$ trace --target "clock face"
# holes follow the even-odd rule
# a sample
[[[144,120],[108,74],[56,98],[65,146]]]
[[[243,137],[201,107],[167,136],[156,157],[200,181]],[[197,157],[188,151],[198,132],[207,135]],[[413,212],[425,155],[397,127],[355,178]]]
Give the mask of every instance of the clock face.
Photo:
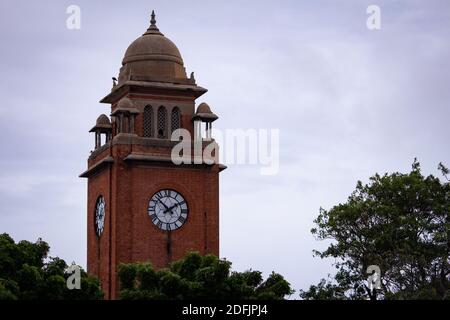
[[[148,212],[152,222],[155,225],[160,229],[166,231],[172,231],[181,227],[187,220],[189,212],[187,203],[182,195],[176,191],[168,189],[164,189],[159,191],[153,195],[149,203]]]
[[[103,196],[100,196],[97,201],[95,209],[95,218],[94,216],[95,221],[94,222],[96,235],[99,236],[103,233],[104,228],[105,212],[105,202]]]

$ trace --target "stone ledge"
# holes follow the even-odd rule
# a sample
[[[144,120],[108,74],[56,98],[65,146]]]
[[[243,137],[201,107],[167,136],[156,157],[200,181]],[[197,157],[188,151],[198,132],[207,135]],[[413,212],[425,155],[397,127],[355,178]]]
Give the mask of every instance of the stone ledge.
[[[110,156],[108,156],[90,167],[90,168],[78,176],[82,178],[87,178],[91,176],[92,174],[101,169],[106,165],[109,164],[114,163],[114,159]]]
[[[169,82],[138,81],[128,80],[123,83],[114,87],[112,92],[99,101],[102,103],[113,103],[123,96],[131,92],[130,88],[140,88],[146,90],[164,90],[162,91],[168,90],[177,91],[183,93],[188,93],[197,98],[207,92],[207,89],[196,85],[189,84],[167,83]]]
[[[170,163],[174,164],[170,156],[145,154],[131,153],[124,158],[123,161],[128,162],[134,161],[151,162]],[[200,166],[204,167],[205,166],[211,167],[218,164],[219,172],[224,170],[228,167],[224,165],[216,163],[210,164],[204,162],[199,164],[193,163],[189,164],[183,163],[179,165],[182,166],[190,166],[194,167],[196,166]],[[190,159],[188,158],[184,158],[187,160],[191,160],[192,163],[195,159],[201,159],[199,158],[190,157]]]

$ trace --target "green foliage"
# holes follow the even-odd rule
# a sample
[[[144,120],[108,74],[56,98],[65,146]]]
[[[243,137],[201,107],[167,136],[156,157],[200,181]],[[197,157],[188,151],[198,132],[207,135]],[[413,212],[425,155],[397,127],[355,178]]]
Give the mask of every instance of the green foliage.
[[[360,181],[346,203],[337,205],[328,211],[322,209],[315,222],[317,227],[311,231],[320,240],[331,240],[331,244],[322,252],[314,251],[321,258],[334,258],[338,272],[332,281],[323,280],[316,286],[311,286],[309,290],[299,292],[302,299],[363,299],[367,298],[402,299],[447,299],[450,295],[450,269],[449,265],[450,235],[450,186],[448,182],[443,183],[432,175],[425,177],[421,174],[420,164],[415,159],[410,173],[406,174],[395,173],[381,176],[377,174],[370,178],[370,184],[363,185]],[[382,288],[376,292],[371,292],[366,285],[367,274],[365,273],[369,265],[378,265],[381,270]],[[448,174],[448,169],[440,163],[439,168],[444,175]]]
[[[272,273],[264,282],[260,271],[231,272],[231,262],[220,259],[213,255],[202,256],[195,252],[190,252],[182,259],[171,264],[168,268],[155,271],[149,263],[139,264],[120,264],[119,269],[119,276],[121,287],[120,298],[127,300],[152,300],[159,299],[170,300],[193,299],[210,299],[214,300],[225,299],[283,299],[294,292],[287,281],[280,274]]]
[[[309,290],[307,291],[300,290],[300,295],[302,299],[307,300],[346,300],[345,293],[340,286],[337,285],[323,279],[317,284],[319,285],[314,285],[310,286]]]
[[[66,273],[67,265],[65,261],[59,258],[46,258],[50,247],[46,242],[39,240],[35,243],[24,241],[20,241],[17,245],[9,235],[4,233],[0,235],[0,300],[59,300],[63,299],[82,300],[102,299],[103,295],[97,279],[88,275],[81,269],[81,289],[68,290],[66,282],[70,274]]]
[[[134,288],[135,284],[135,280],[137,272],[137,265],[129,264],[124,264],[119,270],[119,276],[121,280],[121,285],[123,289],[130,289]]]

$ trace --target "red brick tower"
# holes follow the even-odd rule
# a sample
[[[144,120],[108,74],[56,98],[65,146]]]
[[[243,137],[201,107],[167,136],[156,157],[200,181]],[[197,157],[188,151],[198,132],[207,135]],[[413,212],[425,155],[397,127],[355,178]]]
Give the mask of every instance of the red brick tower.
[[[117,276],[118,263],[139,262],[151,262],[157,269],[166,266],[172,261],[181,258],[187,251],[194,250],[204,254],[211,253],[219,255],[219,173],[224,167],[216,162],[175,165],[171,157],[172,148],[180,142],[171,140],[171,133],[178,128],[187,129],[193,138],[188,144],[194,144],[194,133],[198,135],[202,149],[211,144],[217,146],[211,136],[211,123],[218,118],[204,102],[195,110],[195,100],[208,90],[196,85],[193,75],[187,77],[182,58],[176,46],[158,30],[153,11],[151,24],[145,33],[131,44],[126,51],[118,79],[111,92],[100,101],[111,105],[111,120],[105,115],[100,116],[91,131],[95,133],[95,149],[88,158],[88,170],[79,176],[88,178],[87,227],[87,268],[89,273],[99,277],[107,299],[117,299],[119,287]],[[206,138],[198,133],[202,123],[206,123]]]

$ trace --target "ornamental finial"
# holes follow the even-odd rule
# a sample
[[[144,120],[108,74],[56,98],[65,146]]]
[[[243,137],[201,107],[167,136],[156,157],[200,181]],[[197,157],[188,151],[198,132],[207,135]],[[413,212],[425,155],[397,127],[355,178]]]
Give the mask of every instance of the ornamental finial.
[[[150,24],[149,28],[148,28],[146,33],[143,35],[148,34],[158,34],[162,35],[159,31],[159,30],[156,25],[156,16],[154,10],[152,10]]]
[[[151,22],[151,26],[155,26],[156,28],[156,21],[155,17],[156,17],[154,10],[152,10],[150,24]]]

